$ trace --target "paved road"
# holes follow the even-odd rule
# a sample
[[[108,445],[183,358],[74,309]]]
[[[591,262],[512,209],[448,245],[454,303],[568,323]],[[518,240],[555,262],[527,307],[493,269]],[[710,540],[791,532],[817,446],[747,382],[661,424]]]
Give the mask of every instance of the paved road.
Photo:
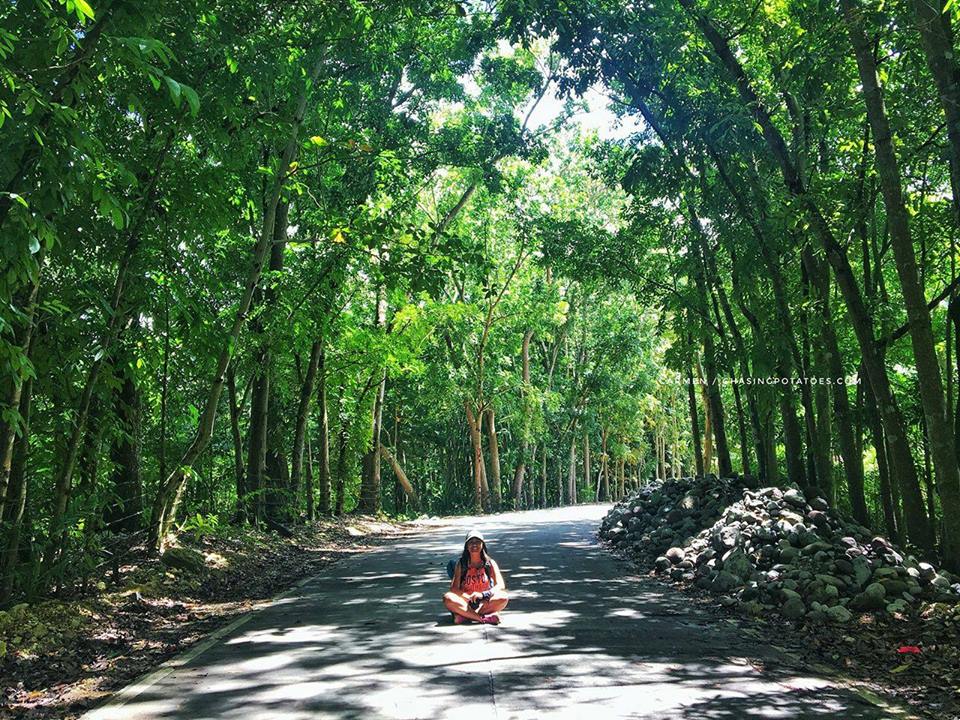
[[[646,578],[623,579],[624,565],[598,546],[593,534],[606,507],[586,507],[501,515],[475,521],[487,534],[490,551],[500,564],[513,598],[501,626],[453,626],[439,601],[446,587],[445,561],[459,552],[470,519],[460,519],[424,534],[339,562],[181,665],[125,690],[114,702],[87,715],[90,720],[223,719],[264,720],[414,718],[533,718],[742,720],[756,718],[890,718],[856,694],[820,679],[792,674],[771,650],[760,646],[733,623],[722,621]],[[762,673],[746,661],[747,656],[765,661]]]

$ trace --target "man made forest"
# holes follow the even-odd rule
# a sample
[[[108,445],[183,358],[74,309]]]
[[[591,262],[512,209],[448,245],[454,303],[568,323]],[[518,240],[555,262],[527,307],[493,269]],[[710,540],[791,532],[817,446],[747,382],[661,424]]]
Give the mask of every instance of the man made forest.
[[[161,548],[187,526],[250,525],[281,532],[328,515],[485,513],[619,499],[654,478],[738,474],[822,497],[852,519],[950,570],[960,570],[960,309],[956,268],[960,212],[960,75],[949,2],[654,0],[344,0],[265,2],[15,0],[0,7],[0,510],[0,604],[75,590],[122,544]]]
[[[617,498],[652,477],[738,473],[820,494],[860,522],[956,570],[960,566],[957,239],[960,216],[960,81],[951,28],[953,4],[825,2],[710,3],[366,1],[235,3],[40,0],[6,3],[0,14],[0,143],[2,250],[0,482],[3,600],[69,588],[99,561],[98,551],[122,534],[159,548],[184,520],[284,527],[332,513],[432,514],[537,507]],[[607,98],[608,133],[579,123],[590,92]]]

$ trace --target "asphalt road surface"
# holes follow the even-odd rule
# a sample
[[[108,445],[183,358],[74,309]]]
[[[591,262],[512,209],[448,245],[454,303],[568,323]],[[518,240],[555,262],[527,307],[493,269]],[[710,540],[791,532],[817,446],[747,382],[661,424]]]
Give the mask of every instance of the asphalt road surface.
[[[120,692],[110,703],[85,715],[85,720],[209,719],[274,720],[403,718],[489,720],[529,718],[747,720],[758,718],[887,718],[899,714],[879,708],[858,693],[825,679],[792,672],[779,651],[765,646],[732,621],[720,618],[650,579],[624,576],[628,568],[598,545],[594,533],[607,506],[589,506],[451,520],[414,537],[339,562],[227,632]],[[465,531],[474,524],[484,530],[490,552],[502,568],[512,599],[500,626],[453,625],[440,600],[448,585],[445,562],[460,553]]]

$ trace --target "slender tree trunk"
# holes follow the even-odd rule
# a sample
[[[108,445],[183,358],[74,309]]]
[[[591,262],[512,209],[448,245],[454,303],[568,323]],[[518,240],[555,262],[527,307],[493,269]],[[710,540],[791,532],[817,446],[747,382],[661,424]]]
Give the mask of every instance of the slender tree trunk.
[[[919,388],[943,512],[943,562],[952,571],[960,570],[960,471],[953,434],[948,426],[941,376],[925,294],[920,283],[905,202],[903,196],[901,175],[877,74],[877,69],[871,46],[862,25],[861,10],[850,0],[841,0],[841,5],[858,65],[863,97],[874,138],[876,164],[887,214],[887,223],[904,301],[910,322],[910,335],[916,365]],[[904,494],[904,501],[908,519],[924,511],[914,505],[918,498]]]
[[[234,467],[234,473],[237,501],[237,518],[241,520],[247,518],[246,511],[247,507],[244,499],[247,492],[245,485],[242,438],[239,424],[240,410],[237,400],[235,370],[231,364],[227,369],[227,391],[229,404],[231,432],[233,443]]]
[[[371,444],[363,459],[363,469],[359,504],[358,509],[362,512],[373,514],[379,513],[381,506],[381,466],[379,449],[381,445],[383,405],[385,397],[386,380],[387,374],[384,367],[374,405],[372,415],[372,435]],[[375,326],[382,329],[386,328],[386,317],[387,311],[385,290],[382,286],[377,288],[377,292]]]
[[[419,507],[419,500],[415,491],[406,474],[397,460],[387,447],[380,445],[380,452],[390,465],[395,474],[398,482],[404,492],[411,501],[415,508]]]
[[[746,424],[746,420],[742,405],[741,396],[739,385],[734,377],[732,387],[737,415],[739,436],[741,455],[741,467],[744,475],[751,475],[750,452],[750,446]]]
[[[780,385],[779,399],[783,432],[784,447],[788,481],[802,488],[806,488],[806,478],[803,463],[803,448],[799,421],[797,417],[792,386],[788,385]]]
[[[492,405],[486,410],[491,476],[490,481],[491,497],[494,510],[498,510],[501,506],[501,473],[498,441],[495,420],[495,412]]]
[[[299,134],[307,103],[308,90],[316,80],[325,64],[325,59],[316,63],[303,84],[292,120],[289,138],[281,156],[265,208],[260,234],[252,255],[251,265],[233,324],[221,347],[211,385],[198,425],[196,436],[187,448],[176,468],[160,486],[155,496],[152,508],[150,542],[154,547],[161,548],[165,537],[174,520],[177,504],[189,476],[188,472],[207,446],[212,435],[221,392],[225,383],[225,372],[233,356],[239,335],[246,322],[248,312],[273,240],[278,208],[285,180],[299,148]]]
[[[864,389],[865,413],[867,420],[872,443],[875,449],[878,467],[879,497],[884,519],[887,535],[895,542],[901,542],[901,530],[897,519],[890,478],[890,470],[887,460],[887,444],[883,435],[883,427],[878,414],[871,386],[867,385]]]
[[[318,366],[318,400],[320,416],[319,438],[320,442],[319,453],[319,491],[318,510],[321,515],[329,515],[331,507],[330,454],[329,422],[327,404],[326,384],[327,380],[325,362],[325,351],[321,349]]]
[[[30,419],[32,398],[33,378],[29,377],[24,380],[19,399],[19,412],[22,424],[22,433],[15,443],[9,478],[10,482],[6,489],[6,501],[2,518],[7,533],[0,535],[0,539],[4,544],[4,553],[0,567],[0,606],[5,605],[12,597],[16,580],[20,549],[23,533],[24,516],[28,491],[28,483],[26,471],[30,439]]]
[[[338,450],[336,470],[336,497],[335,502],[334,513],[338,518],[344,514],[345,492],[345,484],[347,468],[346,462],[348,437],[346,425],[343,421],[341,416],[341,421],[338,433]]]
[[[544,444],[544,450],[541,465],[541,474],[540,478],[541,482],[540,495],[540,507],[545,508],[547,507],[547,491],[548,469],[548,462],[547,457],[548,455],[546,441]]]
[[[691,425],[691,435],[694,448],[694,454],[696,473],[696,477],[703,477],[705,471],[704,466],[704,460],[702,448],[697,405],[692,371],[688,366],[687,377],[687,383],[689,414]]]
[[[135,375],[135,363],[126,363],[122,387],[115,399],[115,411],[122,433],[114,440],[111,452],[114,469],[113,475],[115,499],[108,513],[108,525],[115,532],[133,532],[141,526],[143,508],[140,455],[141,411],[140,394]]]
[[[472,451],[472,465],[474,485],[474,511],[477,515],[483,512],[483,502],[482,479],[484,473],[480,429],[480,419],[476,417],[470,401],[465,399],[464,404],[467,419]]]
[[[246,510],[245,514],[250,522],[256,524],[263,518],[264,500],[263,496],[266,491],[265,476],[266,472],[269,389],[269,376],[261,364],[253,381],[251,400],[247,448],[246,491],[243,502]],[[264,356],[261,356],[261,363],[269,363],[265,356],[269,353],[269,349],[264,348]]]
[[[311,437],[308,432],[306,443],[306,455],[307,457],[305,475],[306,479],[305,500],[308,523],[314,523],[316,519],[316,494],[315,490],[316,486],[313,468],[313,458]],[[329,494],[328,496],[328,505],[329,503]]]
[[[862,525],[869,526],[869,516],[865,502],[862,453],[858,448],[855,438],[851,409],[844,379],[845,375],[839,345],[833,323],[830,305],[830,276],[822,261],[812,257],[808,271],[818,297],[819,321],[819,335],[823,361],[824,372],[834,384],[829,386],[838,443],[854,518]],[[836,504],[836,488],[832,483],[828,490],[828,499],[831,504]]]
[[[35,328],[35,319],[40,279],[43,266],[43,257],[38,258],[38,272],[23,304],[26,309],[23,323],[17,342],[25,359],[29,362]],[[11,473],[17,434],[15,425],[9,421],[3,422],[0,431],[0,518],[4,513],[4,504]],[[12,379],[9,396],[4,407],[12,412],[20,407],[25,378],[21,375]]]
[[[699,360],[695,360],[695,364],[697,372],[697,377],[701,394],[701,399],[704,409],[703,456],[704,473],[711,473],[713,462],[713,435],[711,411],[706,385]],[[658,477],[662,477],[660,473],[659,458],[658,452]]]
[[[957,64],[951,29],[951,14],[940,0],[910,0],[909,5],[912,11],[914,23],[919,33],[927,64],[936,85],[947,124],[948,152],[953,203],[956,216],[960,221],[960,69]]]
[[[947,313],[949,321],[952,322],[954,343],[954,353],[956,364],[955,368],[951,368],[949,372],[955,372],[958,379],[958,385],[960,385],[960,296],[953,295],[950,300]],[[956,445],[960,453],[960,392],[958,392],[957,403],[954,413],[954,430]]]
[[[873,321],[864,302],[845,251],[834,236],[818,205],[810,194],[797,171],[783,138],[726,39],[693,0],[679,0],[712,46],[721,62],[733,77],[743,104],[757,124],[774,159],[779,164],[787,191],[798,199],[807,216],[811,231],[824,248],[847,307],[860,347],[868,377],[874,391],[889,443],[891,468],[901,484],[905,500],[909,538],[919,547],[929,552],[932,548],[932,535],[923,509],[916,469],[907,439],[902,415],[893,396],[885,369],[878,356],[874,338]]]
[[[589,432],[585,432],[583,440],[584,444],[584,486],[589,492],[594,486],[592,479],[591,454],[590,449]]]
[[[568,504],[573,505],[577,504],[576,475],[576,461],[577,463],[576,453],[577,439],[574,431],[571,428],[571,437],[570,442],[567,487],[567,496]]]
[[[608,471],[609,466],[608,449],[608,429],[603,427],[601,441],[601,459],[602,487],[602,499],[605,503],[610,500],[610,487]]]
[[[533,330],[527,329],[524,334],[522,345],[522,373],[523,385],[522,396],[523,410],[522,433],[518,464],[515,472],[513,493],[515,509],[520,509],[520,499],[522,494],[528,448],[528,439],[530,431],[530,396],[529,392],[530,382],[530,360],[529,349],[531,340],[533,336]]]
[[[302,470],[303,466],[303,453],[310,414],[310,406],[312,397],[323,344],[321,340],[315,340],[312,345],[306,372],[300,394],[294,437],[291,478],[291,486],[292,498],[300,499]],[[312,513],[308,508],[308,516]]]

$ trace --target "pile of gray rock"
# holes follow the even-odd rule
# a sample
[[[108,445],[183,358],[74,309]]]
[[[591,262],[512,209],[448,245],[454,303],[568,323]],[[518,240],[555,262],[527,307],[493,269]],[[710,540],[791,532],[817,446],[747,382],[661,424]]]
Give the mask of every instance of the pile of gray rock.
[[[657,572],[718,594],[722,603],[758,615],[777,611],[788,619],[847,623],[859,612],[903,613],[925,602],[960,602],[959,578],[903,553],[884,538],[835,514],[821,497],[808,500],[796,489],[746,487],[743,478],[723,479],[709,475],[704,478],[686,478],[657,482],[637,490],[606,514],[599,537],[653,564]]]

